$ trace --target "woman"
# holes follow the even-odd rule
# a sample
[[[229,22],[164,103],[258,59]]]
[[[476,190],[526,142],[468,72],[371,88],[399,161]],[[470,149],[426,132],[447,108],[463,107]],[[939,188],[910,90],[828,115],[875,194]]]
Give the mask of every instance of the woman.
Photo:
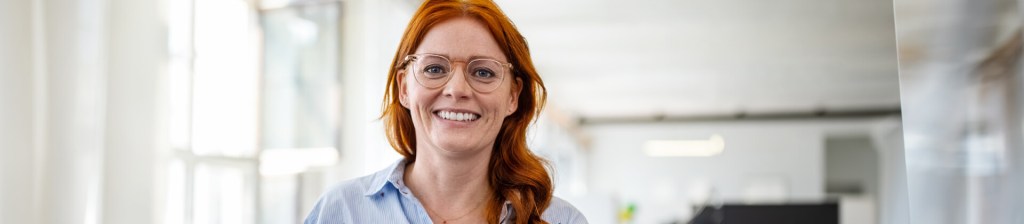
[[[371,175],[339,184],[323,195],[307,218],[306,223],[585,223],[585,218],[570,204],[552,196],[552,184],[543,162],[526,147],[526,129],[544,105],[546,91],[532,64],[526,42],[510,21],[493,2],[486,0],[427,0],[418,9],[406,30],[392,63],[389,75],[382,116],[389,142],[404,158],[388,168]]]

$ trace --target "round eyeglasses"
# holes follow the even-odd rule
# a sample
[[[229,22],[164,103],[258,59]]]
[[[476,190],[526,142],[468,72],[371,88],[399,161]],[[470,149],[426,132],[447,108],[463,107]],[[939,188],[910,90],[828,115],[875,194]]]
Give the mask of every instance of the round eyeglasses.
[[[459,61],[453,61],[442,55],[428,54],[413,54],[405,57],[405,63],[413,62],[410,65],[414,76],[418,83],[423,86],[429,88],[438,88],[446,84],[451,78],[454,72],[452,62],[461,62]],[[509,63],[504,63],[493,59],[483,58],[478,58],[473,60],[465,61],[463,69],[467,81],[473,89],[479,92],[486,93],[496,90],[502,83],[506,75],[506,69],[511,70],[513,66]]]

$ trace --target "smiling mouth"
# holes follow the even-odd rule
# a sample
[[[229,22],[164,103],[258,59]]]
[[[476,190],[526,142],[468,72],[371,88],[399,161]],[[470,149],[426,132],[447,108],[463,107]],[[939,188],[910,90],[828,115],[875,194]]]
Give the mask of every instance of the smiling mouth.
[[[480,115],[472,113],[447,111],[441,110],[433,113],[446,120],[457,121],[474,121],[480,118]]]

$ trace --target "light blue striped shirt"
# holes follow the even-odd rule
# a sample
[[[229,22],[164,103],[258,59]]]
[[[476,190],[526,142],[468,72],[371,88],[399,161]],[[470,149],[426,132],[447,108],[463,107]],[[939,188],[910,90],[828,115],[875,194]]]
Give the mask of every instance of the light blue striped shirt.
[[[403,178],[406,160],[402,159],[385,169],[364,177],[339,183],[323,194],[305,220],[305,224],[338,224],[342,223],[357,224],[367,223],[422,224],[433,223],[419,201],[404,184]],[[557,197],[553,197],[549,206],[542,215],[542,219],[552,224],[572,224],[587,223],[586,219],[577,209],[567,202]],[[507,203],[500,216],[501,223],[510,223],[512,215],[511,205]]]

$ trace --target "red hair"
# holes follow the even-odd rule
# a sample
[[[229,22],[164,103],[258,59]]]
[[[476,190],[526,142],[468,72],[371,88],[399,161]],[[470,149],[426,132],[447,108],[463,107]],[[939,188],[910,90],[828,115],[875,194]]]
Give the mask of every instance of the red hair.
[[[493,197],[484,211],[484,217],[491,223],[497,223],[506,201],[510,202],[514,218],[513,223],[547,223],[539,218],[551,201],[552,193],[552,181],[545,167],[545,162],[527,148],[526,137],[527,128],[542,109],[547,95],[546,90],[532,63],[526,40],[518,31],[510,20],[498,7],[494,2],[487,0],[426,0],[414,14],[404,34],[392,62],[388,77],[381,117],[384,123],[387,138],[392,147],[410,163],[415,161],[416,149],[416,140],[415,131],[409,110],[400,105],[399,94],[400,90],[398,73],[404,68],[404,57],[413,53],[429,29],[440,22],[457,17],[466,17],[473,18],[486,25],[505,55],[513,65],[512,74],[522,80],[522,88],[518,100],[518,110],[506,117],[495,141],[489,163],[488,181],[493,191]]]

